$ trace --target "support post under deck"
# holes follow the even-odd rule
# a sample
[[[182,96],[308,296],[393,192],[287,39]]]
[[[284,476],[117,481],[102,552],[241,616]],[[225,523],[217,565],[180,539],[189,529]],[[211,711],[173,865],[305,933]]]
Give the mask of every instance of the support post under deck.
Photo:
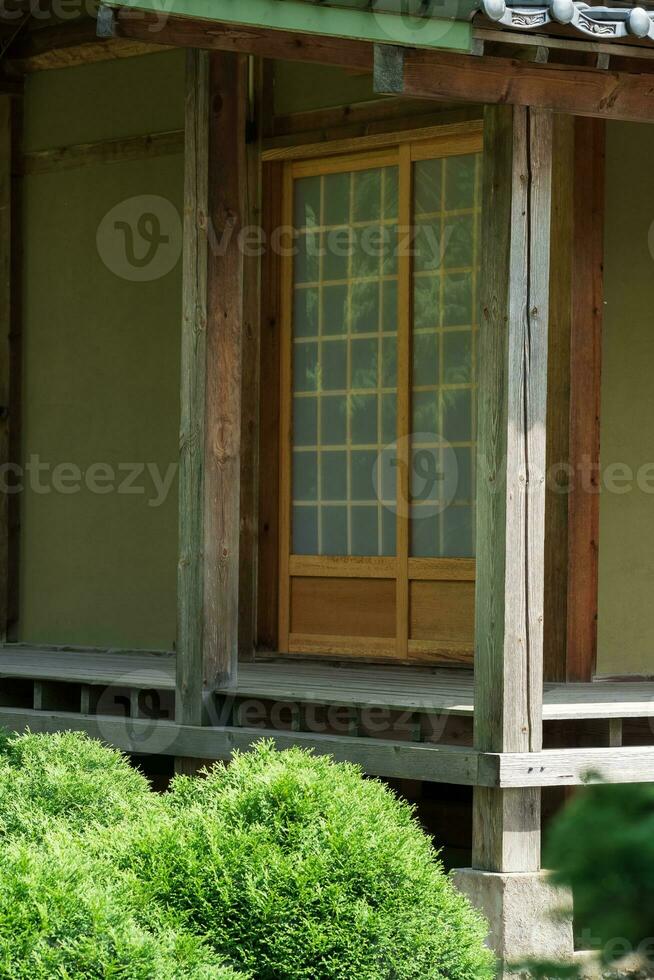
[[[482,245],[483,260],[479,368],[477,566],[475,673],[475,749],[497,753],[538,752],[542,749],[543,636],[548,336],[552,151],[552,115],[545,110],[506,106],[486,109]],[[541,812],[540,788],[504,789],[477,787],[474,792],[473,833],[473,869],[458,873],[459,885],[489,917],[493,947],[504,965],[533,954],[559,955],[572,952],[571,926],[553,925],[546,913],[554,892],[540,874]]]

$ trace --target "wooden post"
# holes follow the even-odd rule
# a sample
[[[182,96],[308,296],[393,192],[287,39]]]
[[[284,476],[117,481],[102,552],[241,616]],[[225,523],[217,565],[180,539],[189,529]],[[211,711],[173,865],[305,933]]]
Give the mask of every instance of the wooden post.
[[[239,593],[240,597],[239,620],[239,652],[242,660],[254,660],[256,639],[258,572],[259,491],[259,443],[261,312],[261,257],[256,243],[258,236],[253,235],[244,262],[244,287],[242,375],[241,466]],[[247,179],[245,210],[247,225],[253,229],[262,227],[262,186],[261,155],[264,67],[261,60],[250,57],[248,61],[248,106],[246,155]]]
[[[0,95],[0,465],[2,469],[0,473],[0,643],[6,642],[9,613],[10,566],[9,551],[9,496],[5,489],[8,478],[6,468],[10,461],[9,429],[10,421],[10,367],[11,363],[10,344],[11,318],[11,249],[12,227],[11,201],[12,167],[12,126],[11,97]]]
[[[517,107],[491,107],[486,109],[482,247],[483,251],[482,311],[480,342],[475,695],[475,747],[481,750],[506,753],[540,751],[542,744],[544,550],[551,189],[552,118],[548,111]],[[475,789],[473,864],[479,870],[509,872],[538,870],[540,863],[540,790]]]
[[[18,586],[18,540],[20,520],[20,503],[18,494],[4,492],[10,487],[15,487],[20,481],[16,473],[11,472],[11,467],[20,457],[21,376],[21,260],[20,256],[21,234],[21,178],[17,175],[21,149],[22,119],[22,89],[11,95],[0,96],[0,468],[0,587],[0,643],[15,639],[19,605]]]
[[[238,660],[241,443],[241,412],[244,252],[240,234],[244,225],[247,178],[246,144],[247,56],[228,53],[211,53],[210,59],[209,176],[209,221],[210,241],[207,292],[207,367],[205,455],[205,631],[203,675],[205,690],[235,686]]]
[[[550,294],[547,429],[547,467],[548,479],[546,503],[544,638],[544,680],[552,682],[566,682],[568,573],[568,509],[570,478],[569,430],[570,418],[570,348],[572,309],[575,143],[575,116],[556,114],[553,119],[552,194]]]
[[[567,676],[569,682],[591,681],[595,671],[597,655],[598,586],[599,580],[600,462],[600,414],[602,359],[605,164],[605,122],[596,119],[576,118],[575,124],[574,225],[572,300],[570,434],[570,456],[574,474],[569,499],[569,530]]]
[[[243,304],[243,256],[239,234],[242,226],[245,178],[245,119],[246,65],[244,55],[189,52],[187,76],[182,364],[181,393],[179,617],[177,671],[177,721],[197,726],[210,720],[214,692],[236,682],[238,647],[241,387],[241,355]]]

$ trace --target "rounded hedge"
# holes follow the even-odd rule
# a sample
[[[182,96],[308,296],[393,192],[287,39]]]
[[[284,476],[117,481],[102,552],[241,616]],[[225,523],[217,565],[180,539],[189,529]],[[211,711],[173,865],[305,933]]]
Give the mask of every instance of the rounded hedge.
[[[299,750],[279,753],[268,742],[199,778],[176,778],[168,795],[156,795],[123,756],[80,734],[28,735],[0,741],[0,980],[120,978],[127,980],[444,980],[491,980],[494,963],[484,945],[485,925],[446,876],[431,843],[415,820],[411,809],[378,781],[364,779],[359,769]]]
[[[57,819],[65,819],[69,833],[87,832],[91,826],[110,826],[151,805],[154,796],[145,777],[131,766],[122,754],[81,733],[66,732],[48,735],[30,733],[0,740],[0,837],[21,835],[34,839],[42,837]]]
[[[222,966],[222,961],[200,938],[170,922],[157,920],[156,913],[146,917],[134,902],[134,892],[127,877],[115,874],[114,869],[88,856],[79,842],[72,842],[65,835],[52,832],[39,849],[23,840],[9,841],[0,853],[0,979],[5,980],[84,980],[94,978],[120,978],[131,980],[247,980],[242,975]]]
[[[203,779],[177,778],[166,801],[167,813],[158,815],[130,844],[127,863],[140,879],[147,900],[182,918],[222,956],[260,980],[484,980],[494,975],[493,959],[484,946],[485,925],[447,878],[430,841],[415,821],[412,810],[378,781],[364,779],[359,769],[296,749],[278,754],[270,743],[261,743],[250,753],[236,756],[229,766],[217,765]]]

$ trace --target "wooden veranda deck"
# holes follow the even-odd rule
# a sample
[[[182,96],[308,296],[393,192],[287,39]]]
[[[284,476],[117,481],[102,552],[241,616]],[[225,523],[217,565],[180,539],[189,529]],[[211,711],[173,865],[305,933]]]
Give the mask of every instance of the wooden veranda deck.
[[[358,708],[377,707],[397,710],[472,717],[474,713],[473,676],[471,671],[420,667],[396,667],[346,666],[298,660],[281,660],[240,664],[237,686],[229,692],[233,697],[347,706]],[[118,652],[59,648],[46,650],[17,645],[0,649],[0,679],[17,679],[146,690],[174,691],[176,659],[173,653]],[[545,684],[543,716],[545,721],[654,718],[654,681],[619,682],[597,681],[585,684]]]
[[[174,704],[176,661],[175,654],[29,647],[17,645],[0,648],[0,726],[15,731],[82,731],[135,755],[155,754],[202,760],[228,758],[234,750],[244,750],[261,737],[274,739],[280,749],[298,745],[340,760],[356,762],[372,775],[504,788],[581,785],[592,775],[613,782],[654,782],[654,682],[600,682],[573,685],[549,684],[545,687],[543,716],[546,728],[556,732],[547,749],[530,753],[478,752],[473,745],[474,690],[472,673],[450,669],[355,666],[291,660],[241,664],[237,688],[217,694],[215,714],[201,727],[176,722]],[[644,722],[644,739],[622,746],[622,733],[631,718],[636,726]],[[579,729],[579,723],[589,728],[580,742],[574,734],[571,744],[556,733]],[[370,725],[385,711],[386,725]],[[247,708],[260,708],[256,724]]]

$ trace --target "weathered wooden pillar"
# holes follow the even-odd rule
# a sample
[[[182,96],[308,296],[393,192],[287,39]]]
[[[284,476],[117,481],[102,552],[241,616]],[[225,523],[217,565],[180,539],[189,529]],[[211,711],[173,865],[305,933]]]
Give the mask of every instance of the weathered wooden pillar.
[[[20,153],[22,125],[22,94],[0,95],[0,643],[14,639],[18,616],[18,539],[20,516],[19,495],[15,491],[20,480],[15,471],[20,452],[21,368],[20,242],[21,236],[20,202],[21,198],[17,164]]]
[[[561,114],[554,116],[551,286],[548,385],[548,490],[546,524],[545,681],[578,682],[591,681],[596,668],[599,558],[600,474],[600,414],[603,293],[605,165],[605,121]]]
[[[477,571],[475,669],[475,748],[494,753],[537,752],[542,749],[543,627],[545,560],[546,445],[552,152],[552,115],[545,110],[505,106],[486,108],[485,131],[482,249],[482,303],[479,352]],[[473,832],[473,871],[460,873],[459,884],[489,916],[495,950],[503,961],[538,952],[558,953],[544,909],[551,892],[540,875],[540,789],[475,788]],[[532,935],[526,936],[520,909],[526,901],[533,914]]]
[[[567,669],[565,679],[569,682],[592,681],[597,661],[600,507],[600,424],[602,357],[602,328],[604,301],[604,213],[605,191],[605,120],[579,117],[575,121],[575,144],[572,303],[570,429],[570,457],[573,468],[568,518],[569,530]]]
[[[12,124],[11,97],[0,95],[0,469],[0,587],[0,643],[6,642],[9,614],[9,497],[6,491],[8,478],[7,468],[10,461],[10,367],[11,363],[10,346],[11,318],[11,248],[12,226],[11,204],[12,162]]]
[[[243,252],[240,234],[243,222],[246,175],[245,157],[247,69],[245,55],[191,51],[188,55],[186,113],[183,318],[181,380],[180,489],[180,553],[178,583],[177,721],[198,726],[215,721],[213,692],[231,688],[237,680],[238,639],[241,400],[243,298]]]
[[[498,752],[541,751],[542,739],[544,553],[551,187],[552,119],[548,111],[501,107],[486,110],[482,308],[480,335],[477,573],[475,683],[475,744],[480,750]],[[473,863],[479,868],[494,871],[532,871],[540,867],[540,811],[538,790],[518,791],[480,790],[475,801],[476,838]]]

